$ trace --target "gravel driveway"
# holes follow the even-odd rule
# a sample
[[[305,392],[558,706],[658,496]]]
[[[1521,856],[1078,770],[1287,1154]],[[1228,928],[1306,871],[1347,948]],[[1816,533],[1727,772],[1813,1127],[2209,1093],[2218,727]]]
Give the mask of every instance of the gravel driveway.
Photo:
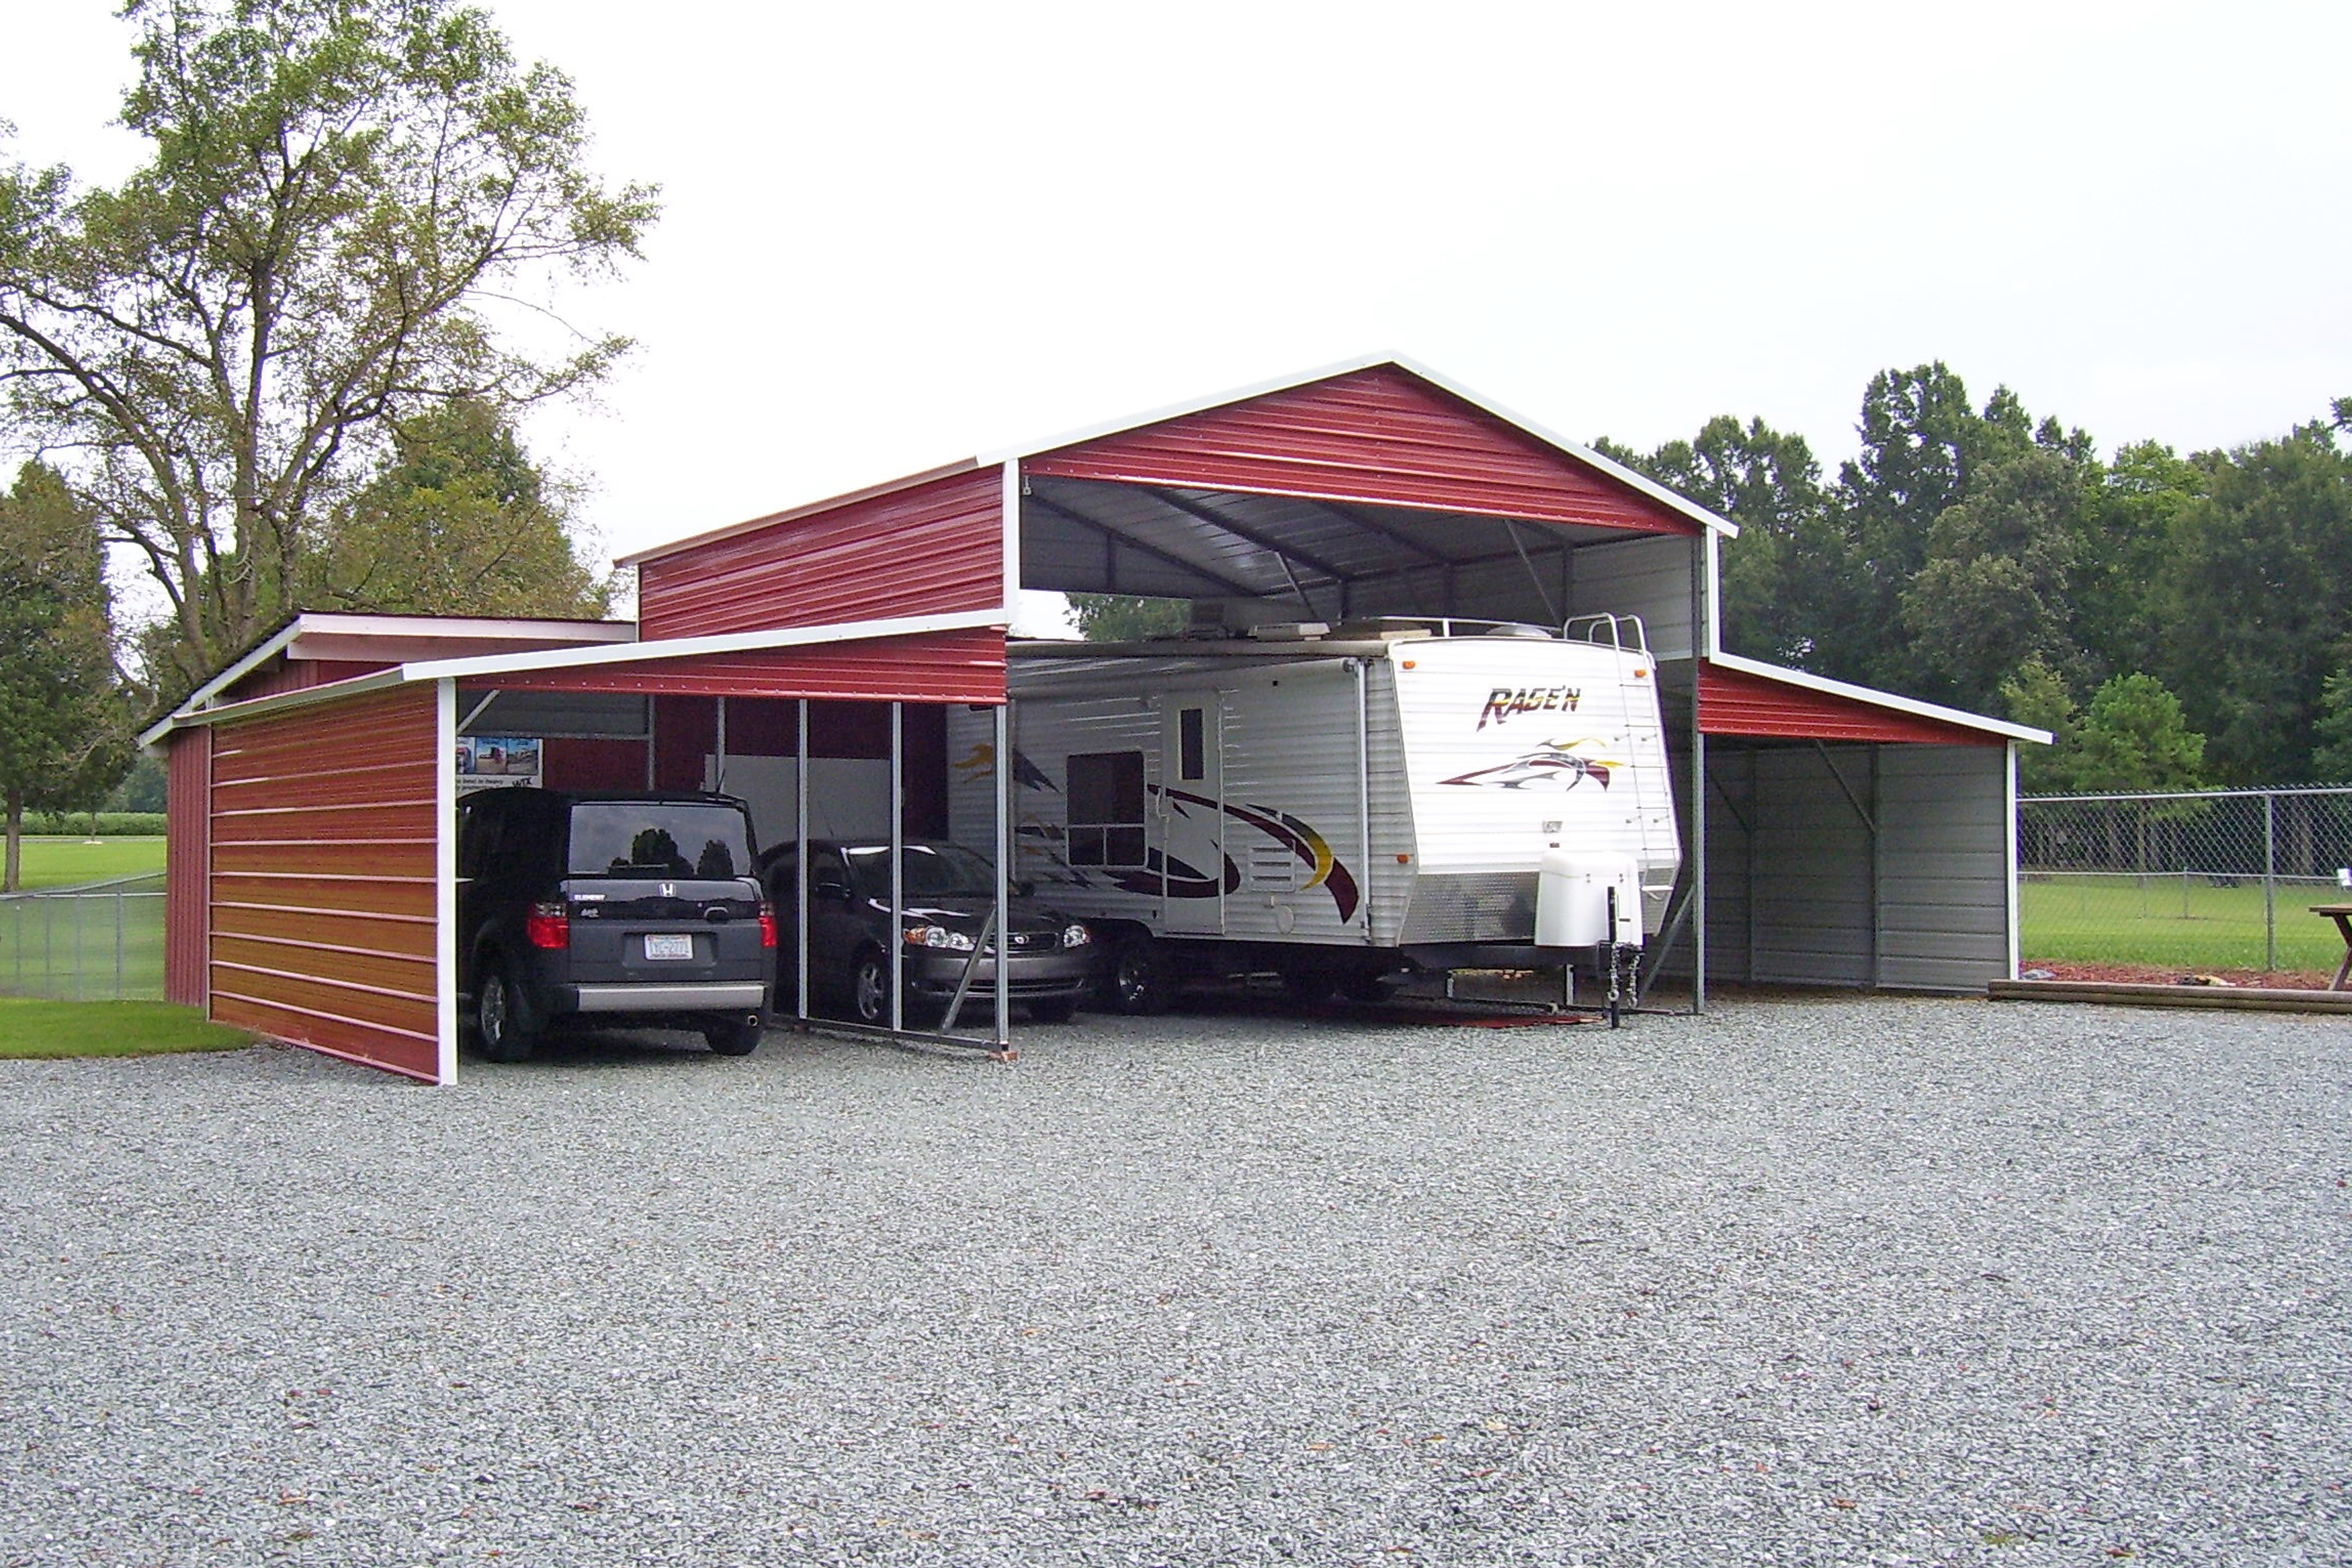
[[[1109,1020],[1026,1032],[1012,1066],[774,1034],[756,1057],[585,1046],[431,1091],[300,1052],[0,1065],[1,1564],[1469,1563],[2341,1563],[2351,1560],[2352,1033],[2340,1019],[1844,998],[1731,1001],[1706,1017],[1496,1029],[1226,1016]]]

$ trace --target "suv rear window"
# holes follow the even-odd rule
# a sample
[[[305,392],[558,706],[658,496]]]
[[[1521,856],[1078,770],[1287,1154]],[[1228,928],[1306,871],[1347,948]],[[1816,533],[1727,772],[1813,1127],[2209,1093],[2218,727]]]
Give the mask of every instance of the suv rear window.
[[[572,877],[730,879],[750,874],[751,860],[746,818],[740,809],[714,805],[650,802],[580,802],[572,809],[568,871]]]

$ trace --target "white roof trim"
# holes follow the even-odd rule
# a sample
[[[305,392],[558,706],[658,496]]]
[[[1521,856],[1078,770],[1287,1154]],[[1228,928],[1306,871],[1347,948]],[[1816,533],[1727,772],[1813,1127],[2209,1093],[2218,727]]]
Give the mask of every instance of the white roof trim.
[[[1723,668],[1878,707],[2017,740],[2049,744],[2055,739],[2049,731],[1916,700],[1723,652],[1708,655],[1706,661]]]
[[[289,647],[301,631],[302,617],[298,616],[276,633],[192,692],[175,713],[203,706],[220,692]],[[142,744],[149,743],[142,733]]]
[[[520,626],[541,627],[572,626],[582,628],[581,643],[593,645],[610,641],[587,635],[591,628],[610,629],[626,626],[634,638],[634,623],[531,617],[456,617],[313,611],[299,613],[278,631],[194,690],[175,713],[199,708],[278,654],[286,654],[304,636],[363,636],[445,635],[458,637],[495,636]]]
[[[667,639],[576,649],[551,649],[509,655],[490,655],[418,662],[400,667],[404,680],[448,678],[463,679],[481,676],[660,660],[931,634],[1009,625],[1009,614],[1002,607],[993,609]]]
[[[153,746],[174,728],[241,719],[420,681],[471,679],[558,668],[589,668],[895,637],[1010,626],[1009,612],[1001,608],[710,636],[416,661],[345,679],[213,707],[197,708],[194,698],[139,735],[142,747]]]

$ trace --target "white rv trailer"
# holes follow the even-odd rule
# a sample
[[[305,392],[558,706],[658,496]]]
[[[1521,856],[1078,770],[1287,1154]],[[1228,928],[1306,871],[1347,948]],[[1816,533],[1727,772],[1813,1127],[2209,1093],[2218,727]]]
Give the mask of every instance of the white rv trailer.
[[[1011,648],[1013,872],[1056,905],[1108,929],[1115,952],[1108,1000],[1126,1011],[1158,1011],[1185,975],[1275,971],[1301,992],[1375,994],[1384,975],[1408,969],[1570,965],[1566,943],[1597,943],[1598,963],[1658,931],[1681,859],[1653,659],[1633,618],[1600,616],[1570,624],[1565,634],[1492,623],[1382,621],[1360,627],[1263,627],[1249,636],[1115,645],[1020,643]],[[967,843],[992,843],[995,761],[986,712],[953,710],[949,721],[952,832]],[[1572,882],[1580,898],[1608,883],[1614,926],[1546,918],[1538,945],[1539,901],[1567,906]]]

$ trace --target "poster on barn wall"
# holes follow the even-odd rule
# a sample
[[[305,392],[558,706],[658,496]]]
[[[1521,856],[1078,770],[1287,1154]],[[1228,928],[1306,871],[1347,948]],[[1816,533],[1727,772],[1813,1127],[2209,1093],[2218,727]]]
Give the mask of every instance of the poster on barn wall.
[[[461,737],[457,742],[455,762],[457,792],[462,795],[484,788],[522,786],[538,787],[541,783],[542,742],[534,737]]]

